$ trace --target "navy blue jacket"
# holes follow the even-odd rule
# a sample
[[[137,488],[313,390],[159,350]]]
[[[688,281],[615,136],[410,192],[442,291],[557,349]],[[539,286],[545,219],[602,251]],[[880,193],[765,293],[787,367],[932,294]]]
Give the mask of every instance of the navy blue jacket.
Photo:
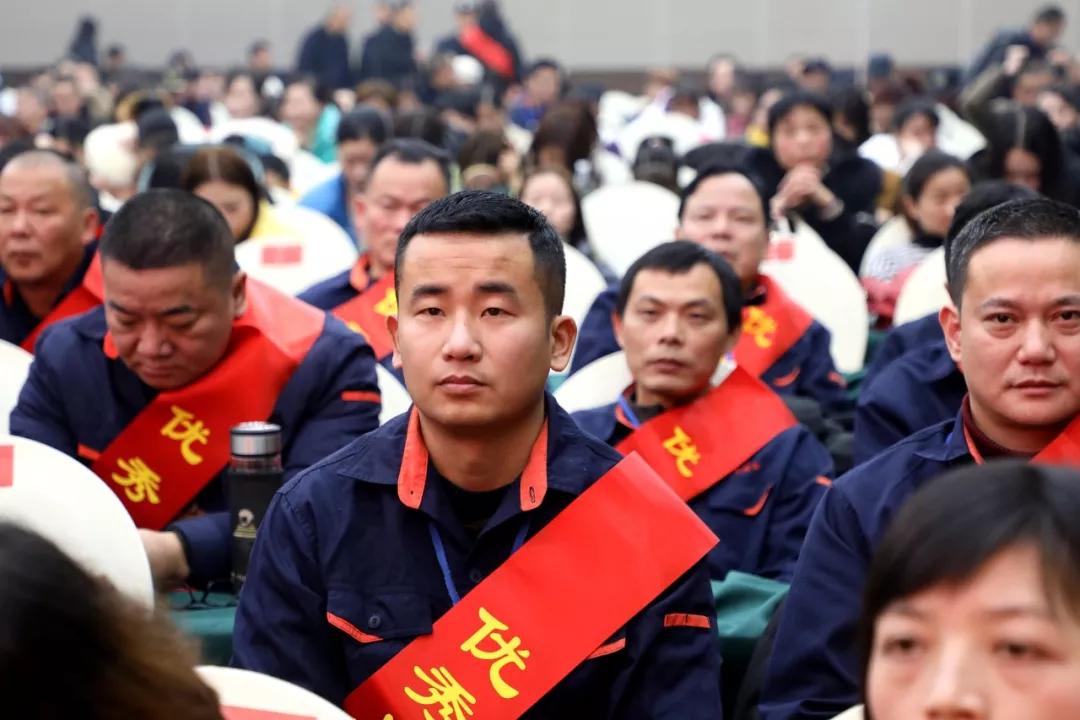
[[[831,718],[860,701],[860,664],[856,642],[863,584],[875,548],[896,511],[925,482],[952,467],[973,462],[964,438],[962,420],[958,417],[924,429],[840,477],[826,493],[813,516],[796,568],[794,580],[785,604],[768,669],[760,706],[763,720],[799,718]]]
[[[353,299],[359,294],[351,282],[351,269],[320,282],[309,288],[297,297],[302,300],[318,308],[329,312],[348,301]],[[389,354],[379,362],[400,380],[404,382],[402,371],[393,366],[393,355]]]
[[[860,394],[855,417],[854,462],[860,464],[869,460],[885,449],[920,430],[956,416],[967,390],[965,379],[951,358],[944,340],[939,341],[910,350],[883,370]]]
[[[100,452],[108,446],[157,395],[120,360],[107,357],[102,348],[106,327],[102,307],[47,328],[36,346],[38,350],[10,422],[12,434],[37,440],[90,464],[78,451],[79,445]],[[345,391],[377,392],[373,353],[360,337],[334,318],[327,318],[326,326],[280,394],[269,420],[282,426],[284,471],[287,478],[321,459],[378,425],[379,403],[348,401],[342,396]],[[194,503],[207,514],[180,520],[170,527],[180,533],[189,551],[188,559],[194,582],[228,577],[229,568],[230,529],[222,473],[199,494]]]
[[[844,383],[837,372],[830,353],[830,334],[824,326],[814,321],[804,335],[759,378],[779,394],[811,397],[818,402],[826,413],[850,410],[851,403],[846,394]],[[571,374],[593,361],[620,350],[614,334],[611,318],[617,304],[618,289],[613,285],[598,295],[581,326],[571,368]]]
[[[892,362],[914,348],[939,342],[944,338],[937,314],[933,313],[922,318],[902,324],[891,329],[876,350],[872,359],[868,365],[862,381],[864,388],[869,386],[875,377],[883,371]]]
[[[233,664],[291,681],[338,703],[416,637],[430,633],[434,622],[451,608],[450,595],[434,550],[432,527],[439,530],[452,583],[463,597],[509,557],[521,531],[534,535],[620,459],[619,454],[582,432],[548,396],[547,492],[538,508],[521,511],[519,479],[514,482],[474,542],[470,540],[449,501],[449,485],[429,462],[419,509],[410,509],[399,500],[397,484],[405,446],[419,438],[407,438],[409,415],[400,416],[293,479],[278,492],[259,531],[236,616]],[[720,718],[719,653],[715,628],[664,627],[664,616],[673,612],[714,616],[706,564],[702,560],[623,627],[611,641],[625,639],[625,647],[609,655],[586,660],[533,707],[528,717]],[[363,643],[328,622],[328,613],[379,639]]]
[[[297,203],[301,206],[310,208],[327,216],[340,226],[348,235],[355,245],[359,245],[354,225],[350,215],[347,182],[343,173],[327,180],[308,191]]]
[[[833,462],[827,450],[801,425],[783,431],[752,456],[738,469],[689,502],[691,508],[722,541],[708,555],[711,578],[721,582],[732,569],[789,583],[812,514],[833,474]],[[632,433],[633,428],[618,422],[613,404],[573,414],[574,419],[582,429],[614,447]]]
[[[345,35],[332,33],[320,25],[309,32],[302,43],[297,62],[298,72],[316,77],[322,85],[331,90],[349,87],[352,81],[349,65],[348,39]]]
[[[17,345],[22,343],[40,323],[41,319],[31,313],[12,282],[8,278],[2,267],[0,267],[0,287],[2,291],[0,298],[0,339]],[[83,251],[83,258],[75,273],[68,279],[54,305],[58,305],[71,291],[81,284],[99,244],[95,241],[86,246]]]

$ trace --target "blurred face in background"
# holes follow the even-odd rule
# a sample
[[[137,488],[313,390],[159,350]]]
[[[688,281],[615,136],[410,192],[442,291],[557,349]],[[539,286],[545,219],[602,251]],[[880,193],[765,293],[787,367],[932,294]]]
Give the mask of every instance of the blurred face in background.
[[[777,160],[781,167],[788,170],[799,165],[810,165],[814,167],[824,167],[832,150],[832,129],[828,118],[824,117],[814,108],[807,106],[796,106],[784,117],[777,122],[772,139],[772,147]]]
[[[230,117],[239,119],[253,117],[259,114],[260,104],[260,99],[253,79],[247,75],[237,75],[228,86],[227,92],[224,101],[225,106],[229,113]]]
[[[572,190],[564,178],[555,172],[541,172],[531,177],[523,189],[520,199],[543,214],[564,240],[568,239],[576,221],[576,206]]]

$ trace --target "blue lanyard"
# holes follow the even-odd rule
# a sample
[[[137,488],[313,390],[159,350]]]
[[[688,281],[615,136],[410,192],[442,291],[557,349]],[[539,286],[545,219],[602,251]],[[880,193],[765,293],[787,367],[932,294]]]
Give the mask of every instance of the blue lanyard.
[[[461,599],[452,576],[441,535],[433,522],[429,520],[428,525],[434,551],[443,576],[444,584],[450,598],[452,606],[457,604]],[[511,554],[516,553],[524,543],[529,529],[529,523],[527,518],[516,535],[512,549]]]
[[[641,423],[632,409],[630,403],[624,395],[620,395],[618,399],[618,405],[622,410],[627,419],[635,429],[640,427]]]

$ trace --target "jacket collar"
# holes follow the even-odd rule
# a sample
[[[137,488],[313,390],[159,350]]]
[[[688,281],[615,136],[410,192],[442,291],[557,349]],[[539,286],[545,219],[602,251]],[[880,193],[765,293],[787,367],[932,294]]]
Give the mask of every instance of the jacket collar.
[[[931,444],[914,452],[916,456],[929,460],[942,463],[950,463],[965,458],[970,458],[971,454],[965,439],[962,414],[958,413],[943,441]]]

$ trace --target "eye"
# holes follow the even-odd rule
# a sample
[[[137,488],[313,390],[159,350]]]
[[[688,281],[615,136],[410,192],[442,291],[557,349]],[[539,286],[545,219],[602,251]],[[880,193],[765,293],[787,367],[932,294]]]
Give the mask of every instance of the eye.
[[[1006,324],[1011,322],[1012,318],[1009,314],[1005,313],[996,313],[988,316],[987,320],[992,323],[997,324]]]
[[[482,316],[499,317],[509,315],[504,309],[495,307],[491,307],[486,309],[482,312]]]
[[[994,648],[995,654],[1012,661],[1030,661],[1042,659],[1048,657],[1048,653],[1040,647],[1026,642],[1008,641],[1001,641]]]
[[[1062,320],[1068,322],[1074,322],[1080,319],[1080,310],[1065,310],[1060,313],[1058,317]]]
[[[647,318],[654,318],[658,316],[658,312],[651,308],[647,308],[638,310],[638,314],[642,317]]]
[[[420,310],[417,314],[423,316],[432,317],[436,317],[442,315],[442,310],[437,307],[428,307]]]
[[[922,649],[923,645],[918,638],[911,636],[898,636],[885,640],[882,645],[882,652],[887,656],[901,658],[907,658],[913,656]]]

